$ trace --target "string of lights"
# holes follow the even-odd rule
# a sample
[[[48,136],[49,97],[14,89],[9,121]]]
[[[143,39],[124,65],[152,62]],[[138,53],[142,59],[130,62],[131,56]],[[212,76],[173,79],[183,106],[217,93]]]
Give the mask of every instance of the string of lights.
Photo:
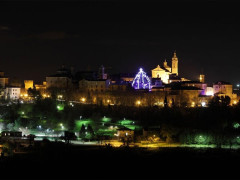
[[[140,68],[138,73],[136,75],[132,83],[132,87],[135,89],[151,89],[151,82],[149,78],[145,72],[144,72],[142,68]]]

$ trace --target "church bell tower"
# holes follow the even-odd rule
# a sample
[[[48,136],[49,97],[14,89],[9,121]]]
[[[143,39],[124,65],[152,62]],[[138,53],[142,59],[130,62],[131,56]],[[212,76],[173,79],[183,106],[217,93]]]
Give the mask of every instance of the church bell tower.
[[[178,75],[178,59],[176,55],[176,51],[175,51],[173,56],[172,59],[172,73]]]

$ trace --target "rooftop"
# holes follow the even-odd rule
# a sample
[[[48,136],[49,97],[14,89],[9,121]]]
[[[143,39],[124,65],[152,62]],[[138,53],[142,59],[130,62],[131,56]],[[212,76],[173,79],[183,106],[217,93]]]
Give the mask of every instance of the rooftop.
[[[215,85],[220,84],[220,85],[224,84],[231,85],[231,83],[223,81],[218,81],[213,84]]]

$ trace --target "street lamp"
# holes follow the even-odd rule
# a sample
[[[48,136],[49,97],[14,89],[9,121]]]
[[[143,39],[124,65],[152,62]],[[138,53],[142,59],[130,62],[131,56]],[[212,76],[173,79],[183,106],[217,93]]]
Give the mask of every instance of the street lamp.
[[[195,102],[192,102],[191,106],[194,107],[195,107]]]
[[[62,131],[64,128],[63,124],[61,122],[60,124]]]
[[[84,103],[86,100],[87,99],[83,97],[82,99],[81,97],[81,101]]]
[[[205,107],[206,106],[206,102],[201,102],[202,107]]]
[[[142,104],[141,103],[141,101],[139,100],[135,103],[138,105]]]

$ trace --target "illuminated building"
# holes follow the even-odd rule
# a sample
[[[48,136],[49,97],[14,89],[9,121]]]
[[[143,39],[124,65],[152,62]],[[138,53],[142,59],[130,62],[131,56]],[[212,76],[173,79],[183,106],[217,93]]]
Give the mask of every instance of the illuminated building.
[[[42,81],[44,82],[41,84],[36,84],[34,85],[36,90],[40,92],[41,95],[45,98],[49,98],[50,96],[49,92],[47,92],[46,87],[46,81]]]
[[[36,90],[42,92],[46,90],[46,81],[43,81],[43,84],[35,84],[35,86]]]
[[[213,91],[213,87],[207,87],[206,91],[206,95],[209,96],[213,96],[214,95]]]
[[[163,65],[162,69],[159,65],[154,69],[152,71],[152,78],[160,78],[165,84],[172,83],[168,80],[170,79],[169,76],[173,74],[176,76],[178,76],[178,59],[176,55],[176,52],[174,52],[174,54],[172,58],[172,67],[170,67],[167,65],[167,61],[165,60],[163,64]]]
[[[160,78],[163,82],[167,84],[169,79],[169,76],[170,72],[164,69],[160,68],[159,64],[155,69],[152,70],[152,78]]]
[[[34,80],[24,80],[25,90],[28,90],[29,88],[33,89],[34,88],[33,81]]]
[[[64,89],[71,88],[72,86],[72,76],[71,71],[67,69],[63,66],[62,68],[58,69],[57,74],[51,75],[46,77],[46,87],[47,89],[52,88]]]
[[[233,89],[232,84],[228,83],[230,82],[219,81],[213,84],[213,94],[216,96],[229,96],[231,99],[231,103],[229,104],[234,104],[234,101],[237,101],[237,94],[235,94],[233,93]]]
[[[201,94],[202,91],[203,90],[197,87],[191,86],[186,86],[176,85],[178,86],[173,86],[169,92],[170,95],[175,95],[175,97],[173,97],[175,106],[189,107],[193,107],[192,106],[194,102],[194,106],[198,106],[199,104],[199,98]],[[170,99],[169,97],[168,99]]]
[[[201,83],[205,83],[205,75],[201,74],[200,75],[199,80]]]
[[[233,90],[232,85],[230,83],[222,81],[219,81],[213,84],[213,92],[214,96],[216,94],[224,94],[230,97],[232,96]]]
[[[110,80],[109,79],[105,80],[86,80],[84,79],[79,81],[79,90],[82,91],[98,92],[105,92],[108,88],[110,84]]]
[[[9,83],[9,78],[4,76],[4,72],[0,71],[0,86],[1,88],[5,88]]]
[[[236,104],[238,101],[237,95],[233,93],[232,84],[221,81],[214,84],[213,87],[207,87],[204,74],[200,74],[198,81],[194,81],[178,76],[179,72],[178,65],[178,59],[175,52],[174,52],[171,65],[170,67],[165,59],[162,67],[158,66],[151,71],[153,77],[148,77],[146,71],[145,73],[141,67],[135,76],[130,73],[122,73],[111,75],[107,75],[103,66],[100,67],[99,72],[95,71],[83,71],[77,72],[73,77],[73,73],[68,69],[64,67],[60,68],[55,75],[47,76],[46,81],[42,84],[35,84],[35,88],[39,91],[44,98],[50,97],[51,88],[57,88],[65,90],[70,89],[76,91],[70,91],[74,94],[68,94],[71,99],[86,104],[92,103],[92,104],[115,105],[138,106],[156,106],[163,107],[165,103],[165,96],[167,100],[167,106],[171,107],[172,106],[193,107],[208,106],[208,103],[214,95],[221,96],[229,96],[231,99],[231,104]],[[18,92],[8,87],[3,94],[5,99],[18,99],[19,97]],[[22,91],[22,98],[30,99],[28,98],[26,90],[34,87],[33,80],[24,80],[25,88],[23,93]],[[8,83],[8,78],[4,77],[4,73],[0,71],[0,86],[5,87]],[[15,79],[11,81],[13,87],[20,87],[22,83]],[[61,94],[64,94],[64,99],[66,94],[65,95],[62,90]],[[86,100],[82,100],[83,96]]]
[[[176,51],[175,51],[173,56],[172,59],[172,74],[174,74],[178,75],[178,59],[176,55]]]
[[[196,87],[200,89],[201,89],[201,95],[206,95],[207,88],[207,84],[199,82],[200,81],[185,81],[181,83],[182,85],[183,86],[192,87]]]
[[[21,88],[19,87],[6,87],[5,90],[4,95],[5,99],[12,100],[18,100],[20,96],[20,94]]]

